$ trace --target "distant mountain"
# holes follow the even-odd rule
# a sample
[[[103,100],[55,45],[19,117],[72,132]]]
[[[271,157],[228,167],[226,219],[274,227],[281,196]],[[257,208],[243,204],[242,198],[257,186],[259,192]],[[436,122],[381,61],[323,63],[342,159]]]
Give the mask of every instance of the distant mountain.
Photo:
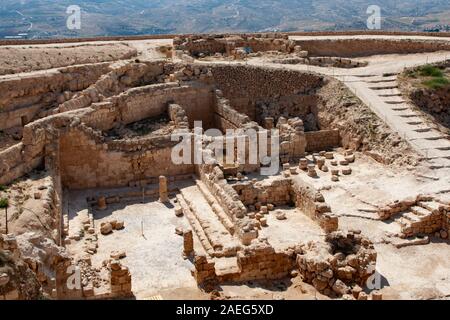
[[[368,16],[366,12],[369,5],[375,4],[381,7],[382,29],[389,30],[410,30],[421,31],[429,26],[450,24],[450,1],[446,0],[290,0],[121,0],[114,1],[102,0],[79,1],[75,0],[0,0],[0,38],[21,35],[25,37],[34,38],[150,34],[173,33],[197,33],[243,31],[257,32],[262,31],[301,31],[365,29]],[[69,5],[78,5],[81,9],[81,30],[69,30],[66,26],[67,15],[66,10]]]

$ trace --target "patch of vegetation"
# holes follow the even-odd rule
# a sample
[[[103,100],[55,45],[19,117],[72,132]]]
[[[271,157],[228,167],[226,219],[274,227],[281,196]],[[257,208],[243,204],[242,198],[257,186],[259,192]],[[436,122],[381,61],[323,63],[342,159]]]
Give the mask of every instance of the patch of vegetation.
[[[1,199],[0,200],[0,208],[5,208],[9,207],[9,202],[8,198],[3,198]]]
[[[444,87],[450,84],[450,82],[447,78],[443,77],[437,77],[432,79],[424,81],[423,84],[427,87],[431,89],[439,89]]]
[[[6,186],[2,185],[0,185],[0,191],[7,191],[8,188]]]
[[[418,68],[419,75],[424,76],[434,77],[438,77],[439,78],[444,76],[444,75],[441,69],[435,66],[431,65],[425,65]]]
[[[407,77],[414,78],[426,78],[421,81],[422,85],[430,89],[439,89],[444,87],[450,84],[450,80],[446,76],[442,68],[432,65],[428,64],[419,67],[413,70],[409,70],[405,73]]]

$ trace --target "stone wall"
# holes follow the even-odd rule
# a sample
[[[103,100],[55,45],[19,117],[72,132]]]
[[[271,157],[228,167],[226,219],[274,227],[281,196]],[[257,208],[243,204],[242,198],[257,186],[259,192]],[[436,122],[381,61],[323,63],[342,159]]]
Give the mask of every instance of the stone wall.
[[[18,77],[7,77],[0,79],[0,130],[15,127],[22,127],[37,117],[39,118],[44,116],[47,108],[52,108],[61,103],[71,98],[75,93],[85,89],[95,82],[102,74],[106,73],[109,67],[109,63],[95,64],[69,67]]]
[[[179,105],[184,109],[189,120],[190,127],[193,127],[194,121],[198,120],[203,122],[203,128],[208,128],[213,126],[212,110],[214,103],[214,98],[212,90],[210,86],[199,84],[195,86],[185,85],[179,85],[176,83],[166,83],[168,84],[153,85],[131,89],[122,94],[118,97],[122,122],[126,124],[140,120],[149,117],[159,115],[167,111],[167,107],[168,103],[175,103]]]
[[[319,192],[311,185],[300,179],[292,179],[292,196],[297,208],[298,208],[305,214],[317,222],[324,231],[328,233],[338,229],[338,217],[331,213],[331,208],[325,201],[323,195]]]
[[[309,152],[326,150],[330,148],[336,147],[341,145],[340,139],[339,130],[322,130],[316,131],[305,132],[306,142],[307,140],[306,147],[306,151]]]
[[[231,185],[238,194],[243,204],[247,206],[254,205],[257,203],[260,205],[274,204],[275,205],[287,205],[292,204],[291,195],[291,181],[287,179],[278,179],[270,181],[263,181],[255,183],[248,181]]]
[[[441,40],[394,39],[371,38],[361,39],[354,38],[352,39],[307,39],[297,40],[297,43],[312,56],[328,56],[351,57],[365,56],[381,54],[403,54],[429,52],[444,50],[450,50],[450,42]]]
[[[61,176],[62,184],[69,188],[81,188],[127,186],[131,181],[140,180],[161,175],[173,175],[193,173],[194,169],[193,165],[173,165],[171,157],[173,142],[170,141],[170,137],[158,137],[147,142],[147,147],[145,141],[123,141],[107,143],[98,143],[84,131],[77,129],[73,129],[61,137],[60,155],[61,159]]]
[[[291,271],[295,268],[296,251],[294,248],[283,251],[277,251],[269,244],[265,240],[260,240],[238,252],[237,259],[238,270],[235,272],[221,275],[217,278],[220,283],[225,283],[229,282],[236,283],[257,280],[272,280],[281,279],[289,275]]]
[[[27,150],[23,143],[20,143],[0,152],[0,184],[8,184],[14,180],[19,178],[30,171],[41,165],[43,161],[43,154],[39,153],[34,155]]]
[[[273,59],[271,63],[286,64],[302,64],[319,66],[323,67],[346,68],[356,68],[368,66],[368,62],[362,61],[357,61],[346,58],[334,57],[311,57],[307,58],[293,57],[287,58],[281,58]]]
[[[251,120],[255,120],[257,112],[256,107],[256,102],[262,102],[285,96],[307,94],[322,85],[323,77],[313,73],[274,69],[240,65],[227,65],[215,64],[210,66],[212,73],[214,82],[225,98],[229,99],[231,106],[237,111],[250,117]]]
[[[50,110],[49,114],[53,114],[87,107],[92,103],[98,102],[113,95],[116,95],[134,86],[140,86],[164,81],[161,77],[164,73],[164,63],[160,61],[144,62],[146,63],[136,62],[122,61],[111,65],[108,73],[103,75],[93,84],[81,92],[71,99],[61,104],[57,108]]]
[[[249,48],[251,52],[271,51],[292,52],[296,44],[294,40],[289,40],[287,36],[279,33],[268,33],[264,34],[244,34],[234,35],[230,34],[218,35],[195,35],[183,37],[176,37],[173,42],[175,50],[188,52],[191,56],[209,55],[213,55],[217,53],[223,54],[228,56],[232,55],[237,48]]]

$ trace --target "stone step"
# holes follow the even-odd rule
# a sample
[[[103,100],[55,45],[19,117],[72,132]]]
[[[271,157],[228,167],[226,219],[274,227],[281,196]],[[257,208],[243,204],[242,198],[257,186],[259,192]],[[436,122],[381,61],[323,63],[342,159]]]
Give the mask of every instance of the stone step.
[[[411,212],[412,212],[418,216],[423,218],[427,217],[431,215],[431,212],[428,210],[420,206],[413,206],[410,208]]]
[[[200,191],[201,191],[208,203],[210,205],[214,212],[217,216],[226,229],[233,235],[235,231],[235,227],[233,223],[229,217],[217,201],[216,199],[204,183],[200,180],[196,180],[196,183]]]
[[[408,107],[402,106],[404,107],[393,107],[392,110],[397,111],[404,111],[409,109],[409,107]]]
[[[381,90],[394,89],[398,89],[398,88],[397,84],[393,85],[388,85],[374,86],[370,86],[369,89],[374,90]]]
[[[448,140],[448,136],[442,135],[436,135],[434,136],[425,138],[423,139],[430,140],[439,140],[443,139],[444,140]]]
[[[196,185],[180,189],[183,197],[193,213],[196,217],[215,252],[215,256],[231,256],[235,255],[239,246],[238,242],[225,227],[219,219],[197,186]]]
[[[407,118],[418,117],[418,115],[413,113],[409,113],[400,115],[399,116],[403,118]]]
[[[368,83],[376,84],[379,83],[391,83],[396,81],[396,77],[387,77],[383,78],[374,78],[376,79],[365,81]]]
[[[381,93],[377,95],[380,97],[400,97],[403,95],[400,93]]]
[[[435,213],[433,212],[439,211],[439,209],[441,205],[439,202],[433,201],[420,201],[422,202],[418,202],[418,205],[423,208],[431,212]]]
[[[419,222],[421,221],[420,217],[413,213],[414,212],[409,211],[404,213],[403,213],[402,217],[406,219],[407,220],[411,221],[412,223]]]
[[[428,132],[432,130],[432,128],[426,127],[422,127],[424,128],[419,128],[413,130],[416,132]]]
[[[205,233],[202,227],[199,222],[182,195],[178,193],[177,198],[178,202],[182,208],[183,212],[196,235],[202,245],[204,249],[208,255],[213,256],[214,254],[214,250]]]
[[[412,125],[418,125],[423,124],[423,121],[408,121],[407,124]]]
[[[403,100],[397,100],[399,101],[393,100],[385,100],[384,102],[388,104],[403,104],[407,102]]]

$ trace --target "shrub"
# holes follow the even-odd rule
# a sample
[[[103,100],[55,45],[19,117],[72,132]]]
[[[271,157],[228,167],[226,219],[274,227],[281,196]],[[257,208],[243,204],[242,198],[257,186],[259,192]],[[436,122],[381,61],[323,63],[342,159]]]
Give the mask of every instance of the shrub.
[[[430,65],[423,65],[425,66],[421,66],[418,71],[421,76],[439,77],[443,77],[444,76],[442,70],[441,70],[437,67]]]
[[[1,199],[0,200],[0,208],[7,208],[9,206],[9,202],[7,198],[3,198]]]
[[[430,80],[424,81],[423,84],[427,87],[433,89],[439,89],[444,87],[450,84],[450,82],[447,78],[441,77],[437,77]]]

